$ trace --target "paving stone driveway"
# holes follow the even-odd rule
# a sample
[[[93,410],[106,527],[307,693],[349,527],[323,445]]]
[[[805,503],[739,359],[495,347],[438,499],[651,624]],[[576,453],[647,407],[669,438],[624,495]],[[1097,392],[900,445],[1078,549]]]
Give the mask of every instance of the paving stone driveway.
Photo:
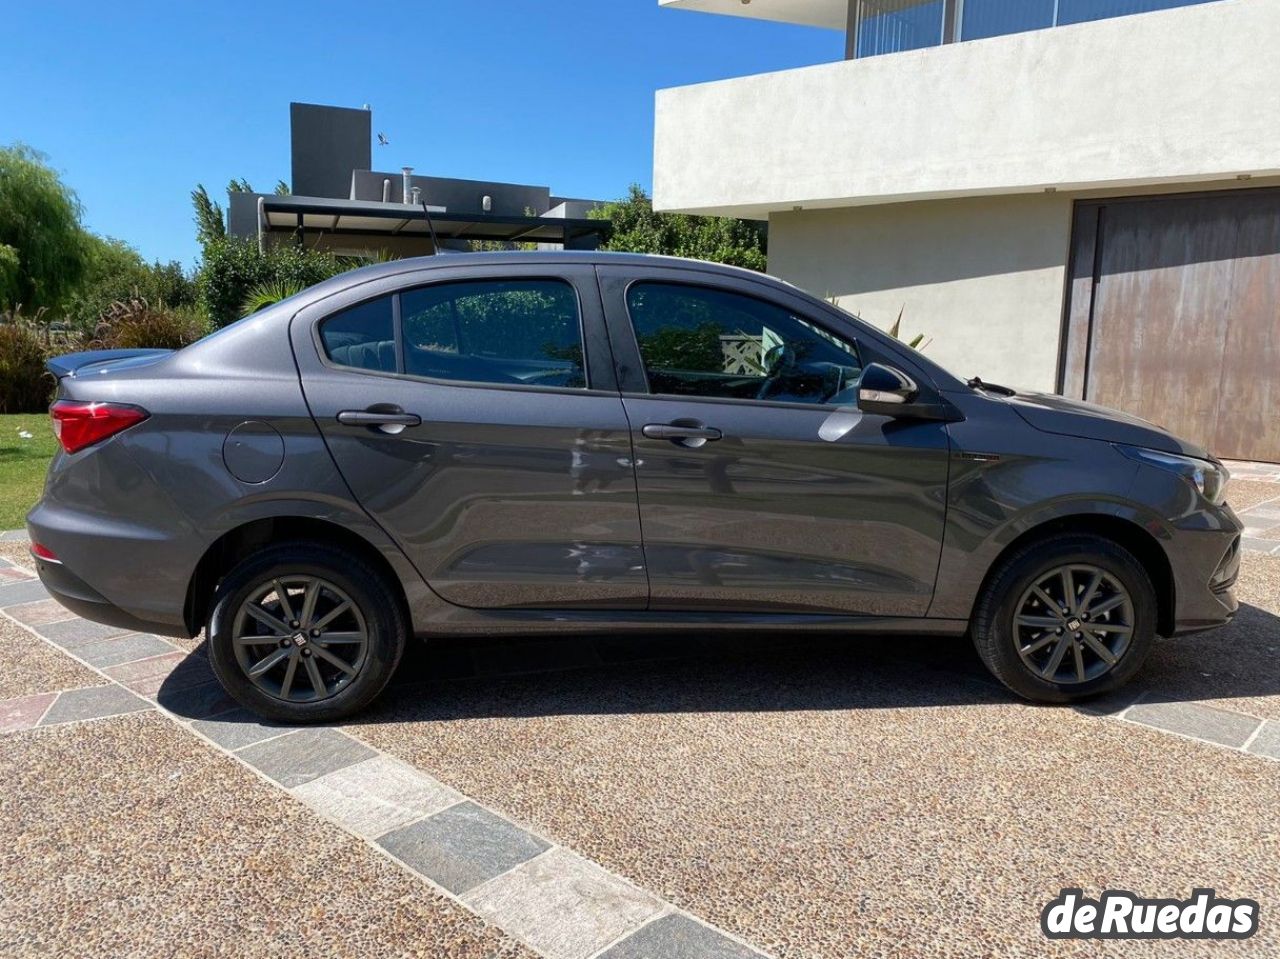
[[[24,793],[25,801],[42,804],[40,827],[27,827],[18,808],[0,824],[0,841],[19,850],[48,822],[77,823],[73,782],[95,781],[117,804],[173,773],[123,781],[114,765],[152,736],[160,753],[209,755],[223,780],[215,814],[253,834],[259,808],[272,823],[309,810],[352,864],[347,886],[375,888],[388,896],[327,909],[308,900],[219,912],[254,875],[232,870],[223,885],[207,887],[195,912],[165,893],[173,878],[129,873],[174,834],[113,864],[130,897],[148,896],[155,935],[145,915],[97,953],[165,954],[173,936],[190,935],[188,954],[219,951],[185,927],[203,921],[239,937],[225,954],[382,954],[745,959],[751,956],[1093,955],[1096,950],[1040,938],[1037,909],[1067,884],[1095,892],[1116,884],[1150,896],[1187,895],[1194,884],[1262,900],[1263,929],[1239,956],[1280,951],[1276,927],[1266,922],[1280,884],[1280,837],[1270,828],[1280,781],[1280,558],[1247,555],[1239,623],[1217,634],[1163,643],[1141,683],[1086,710],[1036,708],[1013,702],[991,683],[966,646],[932,641],[749,640],[720,637],[539,642],[541,664],[526,645],[475,642],[414,650],[383,702],[346,728],[292,729],[259,722],[230,703],[213,681],[202,651],[77,620],[51,602],[21,567],[0,563],[0,662],[18,659],[28,641],[70,665],[50,673],[73,688],[31,688],[0,702],[0,749],[15,757],[15,784],[53,756],[88,754],[90,760],[54,793]],[[0,953],[82,950],[57,884],[0,907]],[[94,844],[129,848],[121,823],[83,827],[89,847],[66,860],[68,870],[91,864]],[[41,868],[19,858],[0,862],[0,880],[16,889]],[[309,867],[268,856],[279,888],[292,888]],[[1175,943],[1147,942],[1127,949],[1136,954],[1192,955]],[[407,926],[393,916],[419,886],[422,912]],[[264,855],[288,837],[263,833]],[[218,869],[219,849],[196,849]]]

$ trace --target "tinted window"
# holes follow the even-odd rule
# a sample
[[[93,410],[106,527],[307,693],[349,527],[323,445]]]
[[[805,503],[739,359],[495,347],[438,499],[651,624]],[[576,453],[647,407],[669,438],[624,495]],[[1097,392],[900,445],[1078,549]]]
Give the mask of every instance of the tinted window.
[[[861,365],[856,346],[821,329],[784,308],[747,296],[708,288],[641,282],[628,288],[627,303],[652,393],[810,403],[852,403]]]
[[[400,296],[407,373],[435,378],[476,382],[586,388],[584,362],[577,297],[571,285],[559,280],[506,280],[445,283],[405,292]]]
[[[339,365],[383,372],[395,372],[397,368],[393,326],[393,306],[391,297],[384,297],[345,310],[327,318],[320,325],[320,335],[326,353],[330,360]]]

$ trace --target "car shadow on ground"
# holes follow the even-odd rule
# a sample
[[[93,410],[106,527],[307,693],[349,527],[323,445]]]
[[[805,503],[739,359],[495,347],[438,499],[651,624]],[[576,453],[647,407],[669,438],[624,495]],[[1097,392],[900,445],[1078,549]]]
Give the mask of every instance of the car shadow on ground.
[[[800,635],[780,634],[704,634],[445,639],[411,644],[390,686],[358,722],[427,722],[476,718],[643,713],[888,709],[1005,704],[1018,701],[987,673],[966,638]],[[1192,701],[1280,697],[1280,616],[1246,604],[1231,627],[1209,633],[1161,641],[1141,674],[1123,690],[1095,705],[1103,711],[1129,704],[1140,695],[1147,701]],[[227,702],[200,677],[210,678],[202,645],[167,679],[160,691],[159,704],[183,717],[201,718]]]

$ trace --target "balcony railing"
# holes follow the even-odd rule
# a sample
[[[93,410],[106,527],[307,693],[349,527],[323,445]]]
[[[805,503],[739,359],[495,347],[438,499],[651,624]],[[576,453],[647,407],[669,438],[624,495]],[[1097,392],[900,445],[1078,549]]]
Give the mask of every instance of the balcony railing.
[[[847,54],[851,58],[872,56],[967,40],[977,39],[1204,3],[1212,0],[850,0],[849,32]]]

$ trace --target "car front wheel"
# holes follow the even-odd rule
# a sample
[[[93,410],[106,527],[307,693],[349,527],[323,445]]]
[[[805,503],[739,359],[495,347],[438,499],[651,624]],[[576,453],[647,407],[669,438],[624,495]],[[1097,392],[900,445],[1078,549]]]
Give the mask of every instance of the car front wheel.
[[[1147,571],[1130,552],[1111,540],[1087,535],[1061,535],[1025,546],[1002,561],[979,600],[973,623],[973,640],[978,653],[992,674],[1018,695],[1039,702],[1068,702],[1087,698],[1114,689],[1128,681],[1141,667],[1154,645],[1157,614],[1155,591]]]
[[[210,661],[217,676],[233,699],[263,717],[291,722],[333,721],[356,713],[374,699],[390,680],[403,651],[408,628],[399,600],[384,577],[356,555],[324,544],[292,543],[268,547],[240,562],[219,584],[208,629]]]

